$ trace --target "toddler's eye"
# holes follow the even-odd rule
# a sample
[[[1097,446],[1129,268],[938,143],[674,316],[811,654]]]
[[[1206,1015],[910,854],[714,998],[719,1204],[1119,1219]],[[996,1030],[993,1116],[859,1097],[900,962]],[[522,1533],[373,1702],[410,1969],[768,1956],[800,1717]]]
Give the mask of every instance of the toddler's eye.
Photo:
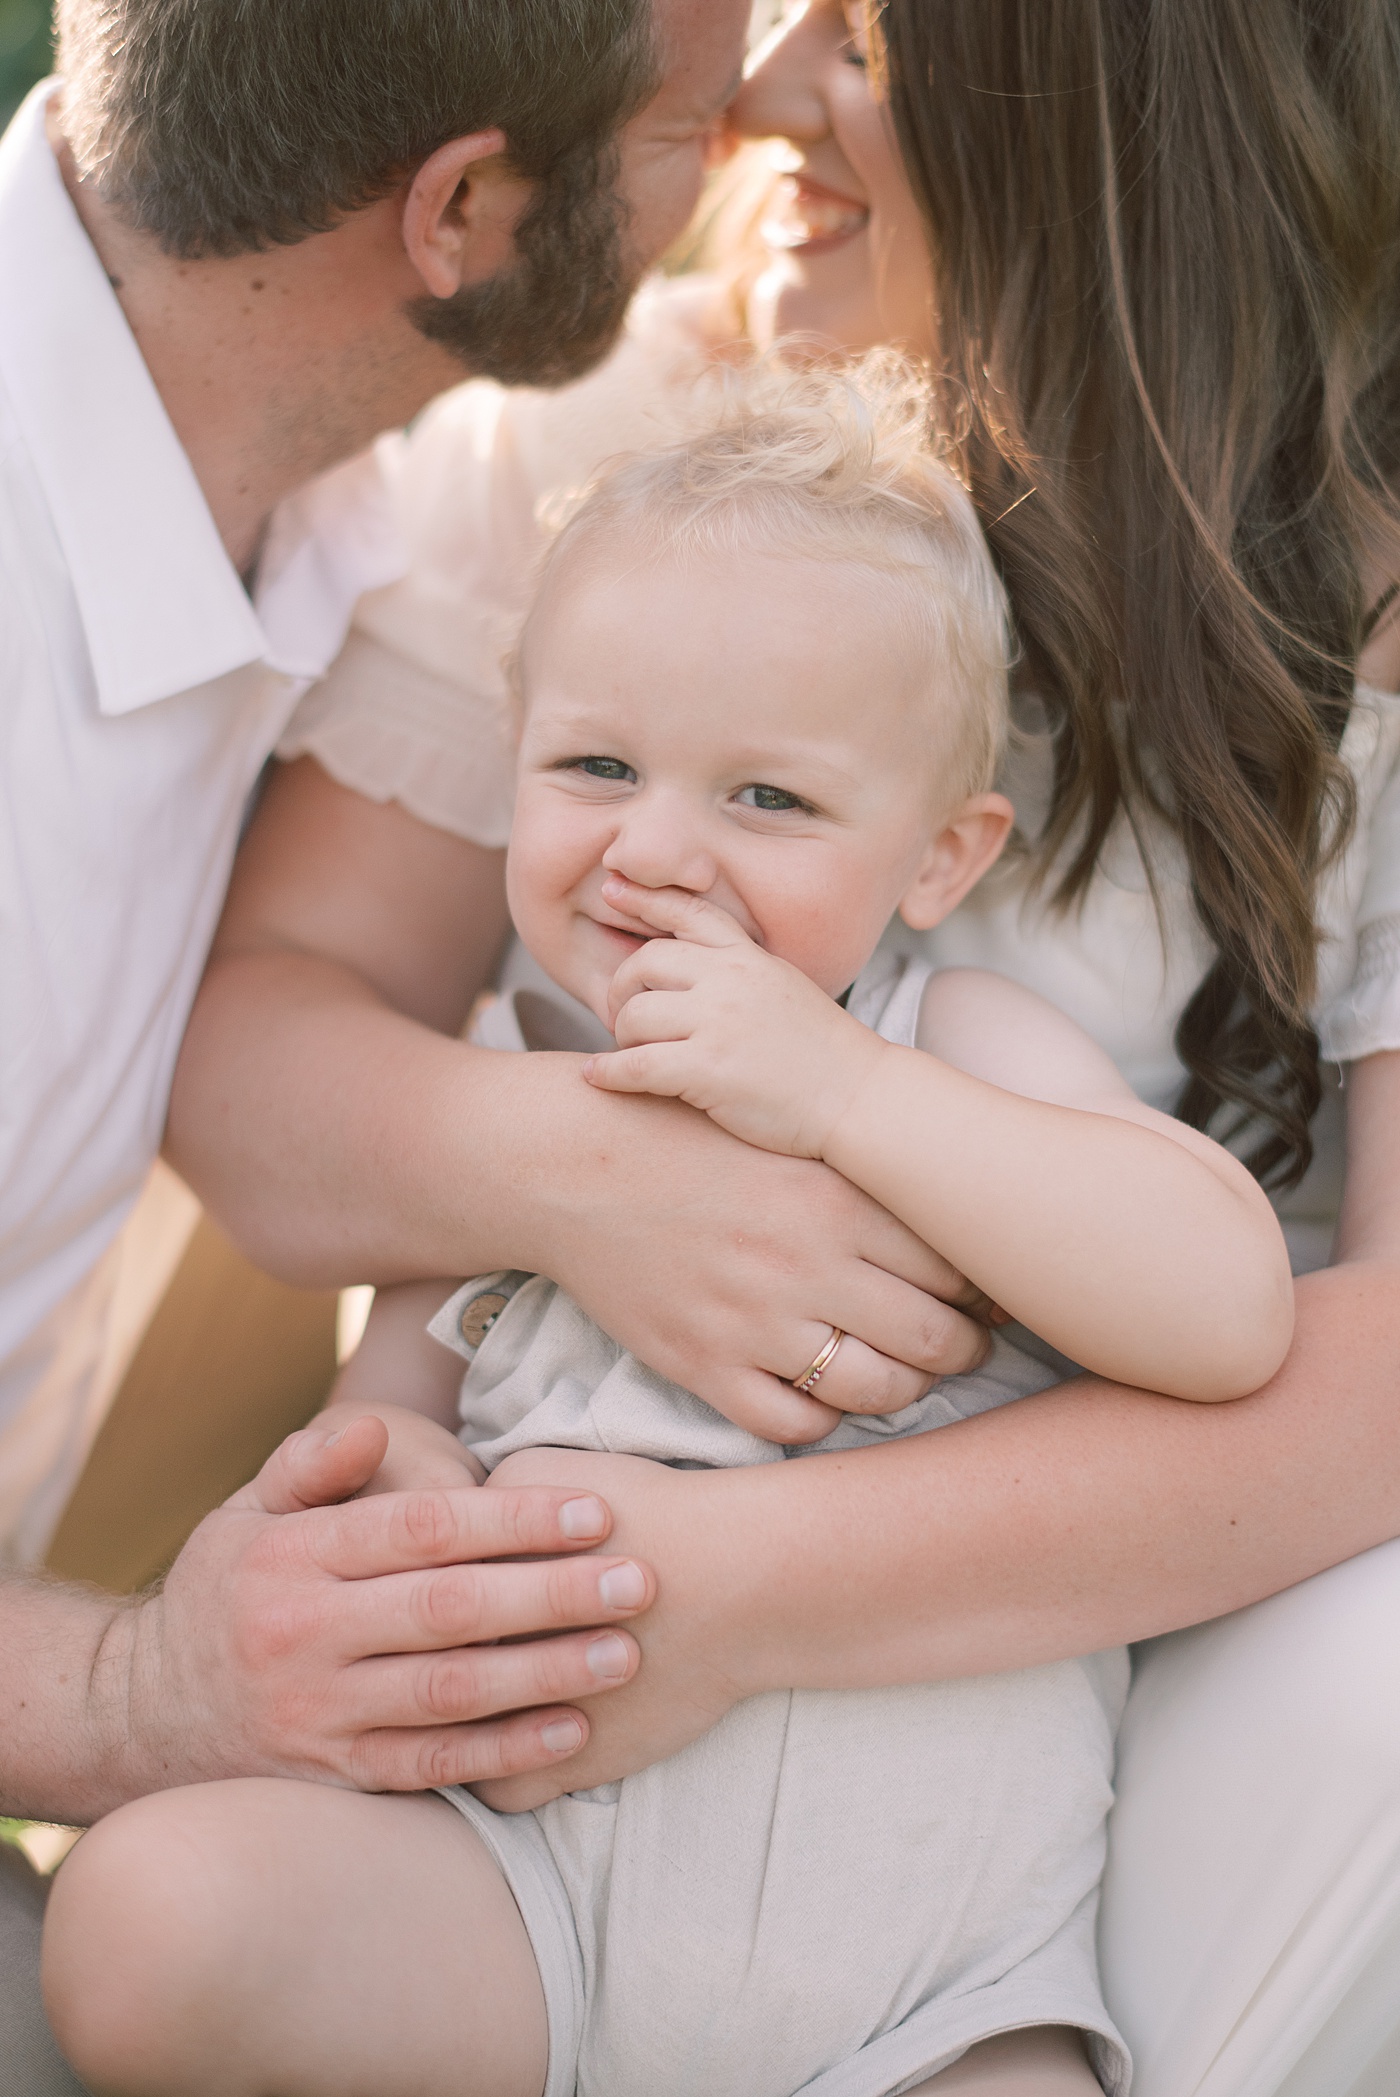
[[[763,784],[753,784],[742,789],[736,797],[738,804],[766,812],[789,812],[795,810],[805,810],[807,806],[800,798],[786,790]]]
[[[599,756],[589,756],[574,761],[570,768],[578,770],[593,778],[614,783],[635,783],[636,775],[633,769],[620,760]]]

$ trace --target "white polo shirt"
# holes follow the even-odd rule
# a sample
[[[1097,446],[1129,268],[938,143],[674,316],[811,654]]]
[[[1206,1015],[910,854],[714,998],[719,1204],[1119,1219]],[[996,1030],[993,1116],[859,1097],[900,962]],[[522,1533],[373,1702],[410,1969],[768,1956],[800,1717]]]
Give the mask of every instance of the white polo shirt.
[[[70,201],[43,129],[49,83],[29,97],[0,142],[0,1561],[20,1562],[41,1552],[92,1438],[117,1236],[159,1148],[175,1058],[222,902],[245,802],[298,697],[338,652],[357,595],[401,573],[403,559],[371,454],[314,483],[275,515],[253,602],[241,585],[99,260]]]

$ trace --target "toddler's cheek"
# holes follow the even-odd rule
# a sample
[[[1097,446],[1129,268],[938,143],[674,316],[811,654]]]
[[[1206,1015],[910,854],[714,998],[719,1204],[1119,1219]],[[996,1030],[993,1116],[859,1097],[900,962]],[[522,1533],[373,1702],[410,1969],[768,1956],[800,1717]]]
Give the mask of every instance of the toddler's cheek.
[[[777,893],[767,898],[763,915],[763,943],[768,951],[786,960],[833,998],[845,992],[868,962],[897,907],[902,888],[892,870],[897,854],[881,840],[862,836],[831,857],[817,874],[808,866],[803,882],[791,893]]]
[[[561,796],[532,793],[528,780],[520,786],[507,861],[507,895],[514,924],[528,950],[553,978],[580,995],[570,977],[578,972],[577,905],[583,887],[597,871],[606,839],[599,840],[590,811],[577,809]]]
[[[534,854],[522,849],[529,840],[522,840],[522,848],[517,854],[514,843],[507,864],[507,896],[513,923],[526,948],[547,972],[557,978],[561,964],[566,958],[570,914],[559,876],[546,853]]]

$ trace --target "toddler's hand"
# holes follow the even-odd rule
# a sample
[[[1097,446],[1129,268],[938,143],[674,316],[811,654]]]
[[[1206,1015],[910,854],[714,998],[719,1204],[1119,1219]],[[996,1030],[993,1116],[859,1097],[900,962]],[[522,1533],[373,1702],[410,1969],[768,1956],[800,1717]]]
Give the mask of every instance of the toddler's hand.
[[[319,1420],[347,1426],[351,1418],[371,1416],[380,1420],[388,1432],[388,1447],[380,1466],[356,1497],[430,1488],[458,1489],[485,1481],[485,1469],[447,1428],[417,1412],[397,1406],[360,1403],[351,1407],[329,1406]]]
[[[833,1128],[885,1052],[885,1044],[793,966],[757,946],[726,911],[679,888],[650,890],[612,876],[603,888],[608,903],[660,934],[622,964],[610,985],[610,1018],[619,1049],[590,1058],[584,1067],[589,1081],[603,1089],[676,1097],[709,1114],[720,1126],[754,1146],[796,1156],[820,1158]]]

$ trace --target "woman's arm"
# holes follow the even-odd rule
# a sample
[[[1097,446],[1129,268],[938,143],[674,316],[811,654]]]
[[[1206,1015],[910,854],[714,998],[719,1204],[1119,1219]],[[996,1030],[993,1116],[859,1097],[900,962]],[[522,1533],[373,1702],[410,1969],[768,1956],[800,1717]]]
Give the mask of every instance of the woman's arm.
[[[631,1459],[540,1451],[509,1459],[494,1476],[502,1485],[533,1479],[602,1493],[617,1519],[611,1546],[647,1557],[659,1575],[659,1601],[637,1627],[645,1661],[633,1684],[590,1710],[595,1733],[556,1781],[492,1791],[492,1801],[514,1805],[609,1780],[674,1752],[742,1696],[781,1686],[857,1687],[1014,1669],[1176,1629],[1244,1606],[1400,1534],[1400,1051],[1352,1065],[1347,1082],[1349,1170],[1336,1265],[1296,1283],[1297,1325],[1288,1360],[1264,1389],[1232,1405],[1201,1408],[1084,1378],[966,1422],[869,1450],[727,1472],[679,1473]]]
[[[822,1165],[756,1153],[681,1106],[606,1097],[581,1081],[579,1057],[488,1052],[453,1039],[507,932],[501,857],[337,785],[309,758],[276,770],[244,845],[176,1074],[166,1141],[173,1163],[257,1263],[306,1286],[389,1281],[515,1267],[553,1275],[621,1342],[755,1432],[794,1443],[830,1430],[830,1412],[787,1387],[837,1323],[887,1359],[870,1365],[871,1393],[842,1393],[845,1404],[970,1366],[985,1350],[985,1331],[936,1298],[973,1296],[948,1266],[877,1205]]]

